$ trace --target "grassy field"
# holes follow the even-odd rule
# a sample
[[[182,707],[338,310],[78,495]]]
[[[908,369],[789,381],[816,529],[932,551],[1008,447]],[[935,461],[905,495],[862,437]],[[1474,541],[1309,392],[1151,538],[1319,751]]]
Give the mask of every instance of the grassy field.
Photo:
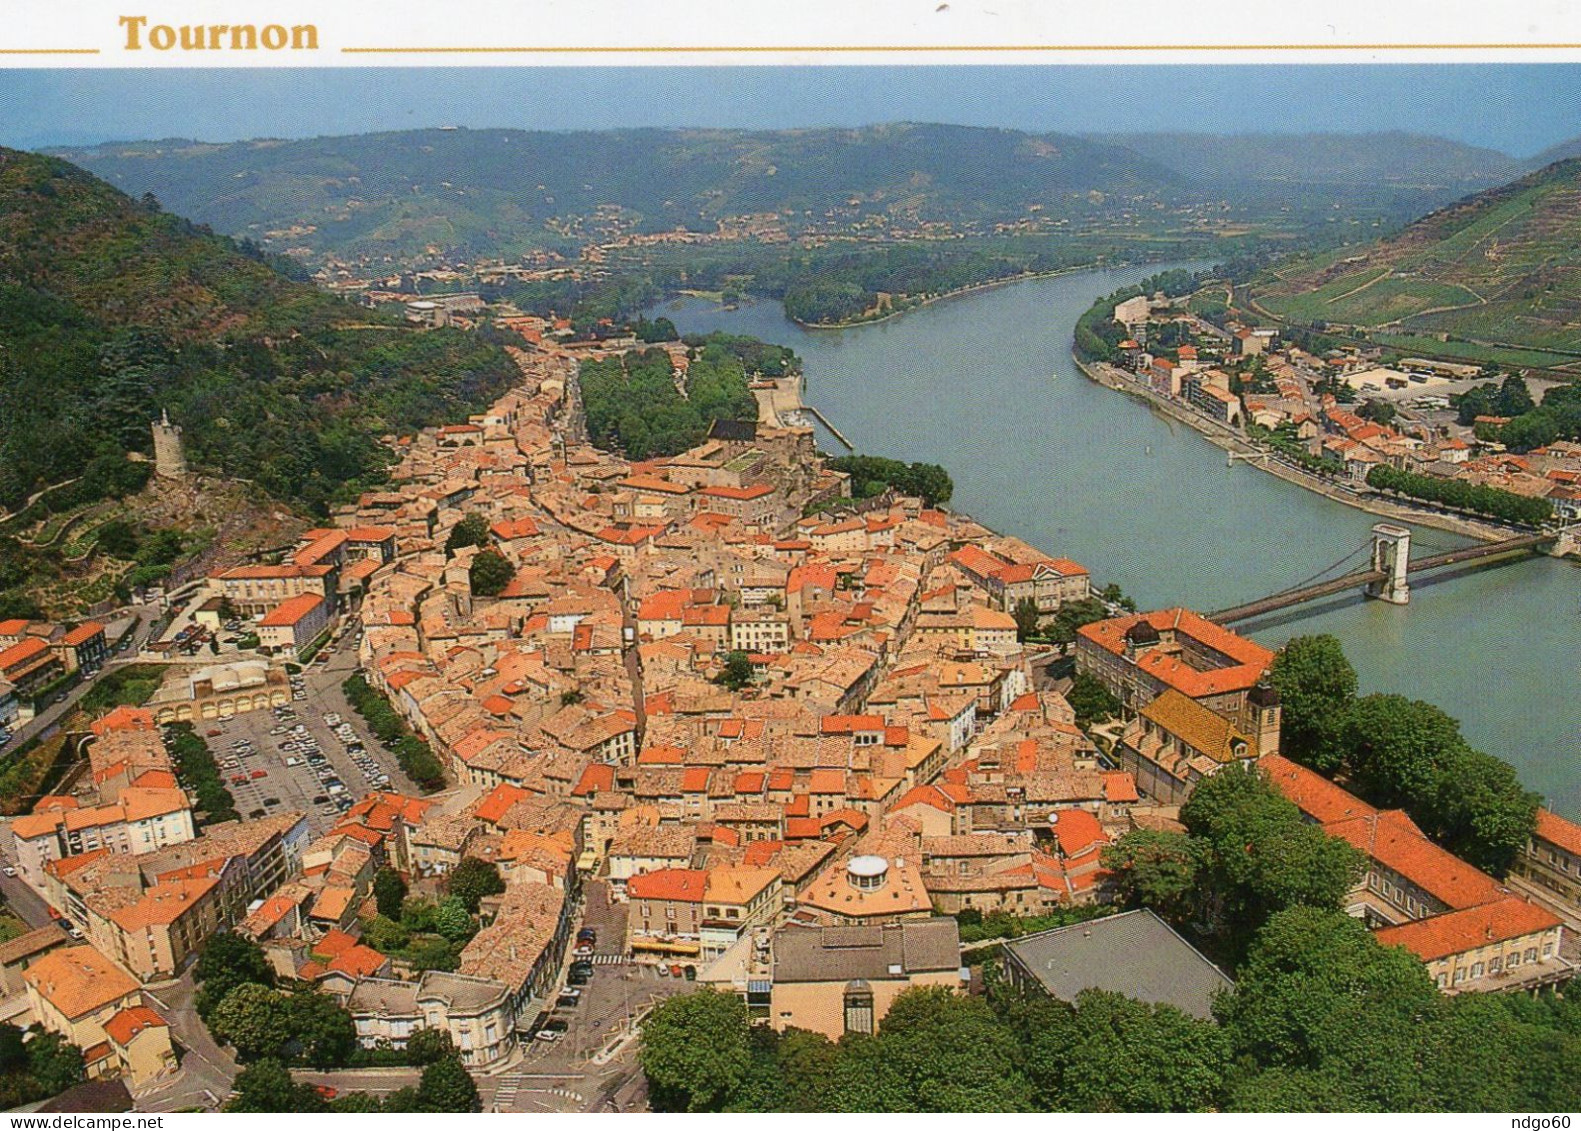
[[[166,669],[159,665],[128,665],[105,673],[84,696],[79,705],[83,712],[92,716],[117,706],[140,706],[153,696],[163,681]]]
[[[1376,344],[1401,351],[1404,356],[1429,356],[1446,359],[1497,364],[1525,368],[1546,368],[1581,364],[1581,358],[1538,350],[1505,348],[1461,341],[1440,341],[1436,338],[1402,334],[1373,333],[1368,339]]]
[[[1435,308],[1476,303],[1479,297],[1463,286],[1435,282],[1429,279],[1392,277],[1388,268],[1367,270],[1339,277],[1315,289],[1291,294],[1270,293],[1258,297],[1262,305],[1274,313],[1297,322],[1328,322],[1370,326],[1377,326],[1407,318]]]

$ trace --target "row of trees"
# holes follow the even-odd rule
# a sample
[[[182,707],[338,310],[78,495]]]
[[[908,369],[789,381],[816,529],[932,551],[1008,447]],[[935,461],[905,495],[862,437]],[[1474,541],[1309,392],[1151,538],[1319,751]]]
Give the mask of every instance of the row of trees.
[[[1357,695],[1357,677],[1336,637],[1323,635],[1293,638],[1276,658],[1269,674],[1282,699],[1281,751],[1324,775],[1343,778],[1347,786],[1375,806],[1404,808],[1421,829],[1458,856],[1497,876],[1504,876],[1535,830],[1539,797],[1523,788],[1512,766],[1469,745],[1461,734],[1458,722],[1434,705],[1393,694]]]
[[[1336,909],[1297,904],[1273,914],[1256,934],[1237,970],[1237,987],[1216,1002],[1213,1021],[1104,991],[1086,990],[1072,1003],[1014,991],[985,966],[986,999],[960,996],[940,988],[912,989],[898,997],[874,1035],[848,1034],[835,1043],[816,1033],[751,1026],[739,997],[711,990],[669,999],[644,1024],[640,1057],[656,1110],[761,1112],[1238,1111],[1436,1111],[1569,1110],[1581,1095],[1575,1068],[1581,1055],[1581,1008],[1568,998],[1440,994],[1413,954],[1380,946],[1363,924]]]
[[[166,730],[166,742],[174,763],[180,785],[195,797],[198,809],[204,814],[204,825],[241,819],[235,807],[234,799],[205,740],[198,735],[190,723],[176,723]]]
[[[368,725],[376,740],[393,749],[403,772],[424,791],[432,792],[444,787],[443,767],[427,742],[413,733],[405,721],[382,694],[371,687],[360,673],[354,673],[343,682],[342,690],[348,701]]]
[[[275,1059],[262,1059],[244,1069],[235,1079],[235,1093],[224,1109],[228,1112],[261,1113],[475,1113],[483,1110],[476,1085],[457,1054],[451,1050],[426,1062],[417,1087],[405,1086],[381,1100],[359,1090],[328,1100],[312,1084],[295,1082],[285,1064]],[[450,1048],[448,1035],[438,1031],[420,1030],[409,1039],[409,1046]]]
[[[908,463],[885,457],[862,455],[851,455],[829,460],[831,468],[851,475],[853,498],[872,498],[891,488],[904,495],[920,497],[928,508],[948,504],[953,494],[953,480],[941,465],[919,462]]]
[[[1553,518],[1553,505],[1546,498],[1522,496],[1500,489],[1456,479],[1415,473],[1380,464],[1367,473],[1367,484],[1376,490],[1394,492],[1425,501],[1480,514],[1502,521],[1535,527]]]

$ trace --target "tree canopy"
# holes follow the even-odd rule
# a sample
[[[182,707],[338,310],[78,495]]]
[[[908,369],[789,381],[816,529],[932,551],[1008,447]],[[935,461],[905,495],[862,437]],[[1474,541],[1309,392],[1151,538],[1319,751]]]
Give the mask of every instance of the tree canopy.
[[[494,597],[502,593],[514,576],[515,570],[509,560],[496,550],[486,549],[475,555],[469,567],[469,579],[471,591],[477,597]]]
[[[449,894],[459,900],[468,912],[475,914],[483,897],[502,893],[506,889],[497,866],[491,862],[472,857],[466,857],[448,874],[447,883]]]

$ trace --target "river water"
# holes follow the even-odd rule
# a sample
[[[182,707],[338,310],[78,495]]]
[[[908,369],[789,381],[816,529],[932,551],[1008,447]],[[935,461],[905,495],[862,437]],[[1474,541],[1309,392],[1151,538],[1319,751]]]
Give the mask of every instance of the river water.
[[[1097,298],[1161,268],[1084,272],[988,289],[936,303],[888,321],[839,330],[805,330],[786,318],[778,303],[759,302],[729,312],[703,299],[683,298],[654,308],[686,333],[724,330],[790,346],[805,360],[806,400],[823,411],[863,453],[942,463],[956,483],[952,507],[1056,555],[1082,561],[1099,583],[1118,582],[1143,608],[1182,604],[1207,612],[1290,588],[1354,553],[1346,568],[1357,568],[1374,516],[1328,500],[1241,463],[1227,468],[1225,454],[1193,431],[1083,377],[1069,356],[1075,320]],[[1567,563],[1543,558],[1418,584],[1407,608],[1350,596],[1237,627],[1272,647],[1297,634],[1329,632],[1341,639],[1365,691],[1393,691],[1434,702],[1461,720],[1470,742],[1513,763],[1526,784],[1560,812],[1581,820],[1581,703],[1575,694],[1581,627],[1581,573]],[[1417,527],[1414,554],[1465,544],[1455,535]]]

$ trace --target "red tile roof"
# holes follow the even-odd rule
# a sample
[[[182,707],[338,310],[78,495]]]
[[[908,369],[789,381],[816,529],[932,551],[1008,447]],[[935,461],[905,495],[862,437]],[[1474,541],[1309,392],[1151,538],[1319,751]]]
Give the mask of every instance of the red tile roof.
[[[324,603],[321,595],[312,593],[305,593],[287,599],[279,604],[259,622],[259,627],[293,627]]]
[[[1539,808],[1537,815],[1536,839],[1544,840],[1567,852],[1581,856],[1581,827],[1545,809]]]
[[[82,645],[103,634],[105,630],[105,626],[97,622],[90,621],[82,624],[66,633],[63,639],[63,644],[74,647]]]
[[[1123,655],[1126,647],[1126,634],[1136,625],[1144,621],[1160,634],[1173,633],[1187,637],[1233,661],[1230,666],[1200,671],[1171,651],[1157,647],[1150,649],[1136,662],[1139,668],[1191,698],[1197,698],[1249,689],[1264,675],[1273,658],[1273,653],[1255,642],[1228,630],[1187,609],[1176,608],[1118,617],[1082,626],[1079,636],[1115,655]]]
[[[627,882],[627,892],[630,899],[666,900],[688,902],[702,902],[706,888],[707,871],[695,869],[663,869],[633,876]]]
[[[106,1034],[114,1043],[124,1047],[140,1033],[151,1028],[166,1027],[165,1021],[150,1008],[144,1005],[137,1005],[119,1011],[105,1023],[103,1027]]]
[[[1560,927],[1562,921],[1541,907],[1514,895],[1497,901],[1438,915],[1378,931],[1375,936],[1381,945],[1406,947],[1426,963],[1491,944],[1508,941]]]

